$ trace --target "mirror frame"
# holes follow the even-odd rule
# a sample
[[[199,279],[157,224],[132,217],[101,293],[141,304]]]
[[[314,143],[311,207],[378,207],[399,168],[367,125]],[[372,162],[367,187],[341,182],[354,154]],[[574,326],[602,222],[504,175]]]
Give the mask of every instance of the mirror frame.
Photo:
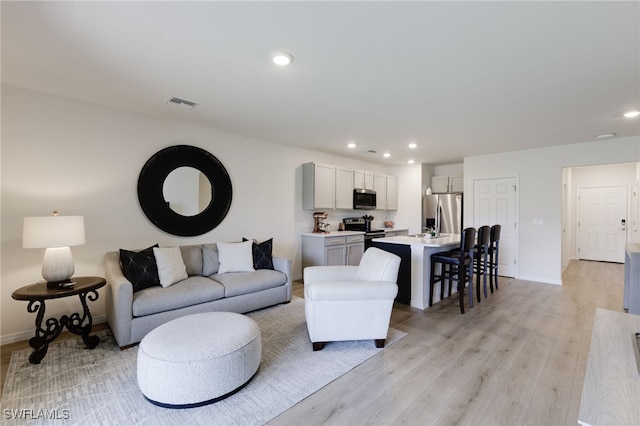
[[[186,145],[177,145],[162,149],[152,156],[144,165],[139,176],[137,188],[139,203],[145,215],[155,226],[168,233],[179,236],[197,236],[208,232],[218,226],[226,216],[230,208],[232,200],[232,182],[226,169],[216,157],[207,151],[197,147]],[[163,191],[163,186],[167,177],[171,172],[180,167],[191,167],[197,169],[209,179],[212,189],[211,200],[208,206],[199,214],[192,216],[183,216],[173,211],[164,198]]]

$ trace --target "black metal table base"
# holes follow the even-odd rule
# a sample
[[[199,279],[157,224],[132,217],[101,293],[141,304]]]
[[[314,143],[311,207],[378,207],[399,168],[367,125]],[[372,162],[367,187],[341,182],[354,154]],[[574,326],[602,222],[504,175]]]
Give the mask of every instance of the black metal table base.
[[[30,363],[35,364],[39,364],[45,356],[48,350],[48,345],[59,336],[65,327],[71,332],[82,337],[84,344],[90,349],[94,349],[100,341],[99,337],[95,335],[90,335],[92,327],[92,318],[87,303],[87,299],[94,301],[98,299],[98,294],[96,290],[90,290],[78,294],[83,308],[82,316],[80,313],[74,313],[68,316],[64,314],[59,320],[56,318],[49,318],[43,323],[45,311],[45,300],[36,300],[30,301],[27,308],[28,312],[33,313],[37,311],[35,336],[29,340],[30,347],[34,349],[29,358]]]

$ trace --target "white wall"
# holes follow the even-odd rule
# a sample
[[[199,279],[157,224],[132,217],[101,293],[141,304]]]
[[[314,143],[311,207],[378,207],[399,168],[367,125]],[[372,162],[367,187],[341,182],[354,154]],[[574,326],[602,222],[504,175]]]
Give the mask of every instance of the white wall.
[[[1,269],[0,273],[1,311],[0,337],[3,343],[31,337],[35,316],[26,311],[26,302],[11,300],[11,293],[17,288],[40,280],[43,250],[21,248],[22,222],[25,216],[49,215],[55,209],[66,215],[84,215],[86,230],[86,244],[72,248],[77,275],[105,276],[102,264],[104,253],[121,248],[144,248],[156,243],[164,246],[221,241],[237,241],[243,237],[263,240],[274,236],[274,253],[294,260],[294,276],[301,276],[299,233],[312,231],[313,225],[312,212],[302,209],[302,179],[301,164],[311,161],[333,164],[385,174],[392,174],[384,166],[337,157],[226,133],[207,128],[159,120],[122,111],[2,85]],[[146,218],[139,207],[136,189],[139,172],[149,157],[161,149],[175,144],[187,144],[205,149],[217,157],[229,172],[233,185],[233,201],[228,215],[218,227],[203,236],[189,238],[172,236],[157,229]],[[47,316],[57,316],[80,308],[77,299],[67,298],[47,302]],[[91,307],[97,321],[104,321],[104,288],[100,297]],[[329,212],[331,221],[337,224],[346,215],[362,215],[362,212]],[[384,221],[384,212],[376,211],[373,215]],[[401,176],[398,187],[406,187]]]
[[[519,241],[518,278],[556,284],[561,283],[562,258],[562,204],[563,168],[603,164],[636,162],[639,158],[640,136],[598,141],[482,156],[466,157],[464,161],[465,206],[473,206],[473,179],[513,176],[519,177]],[[465,209],[465,223],[472,223],[474,212],[470,209]],[[532,219],[544,219],[544,226],[532,226]]]

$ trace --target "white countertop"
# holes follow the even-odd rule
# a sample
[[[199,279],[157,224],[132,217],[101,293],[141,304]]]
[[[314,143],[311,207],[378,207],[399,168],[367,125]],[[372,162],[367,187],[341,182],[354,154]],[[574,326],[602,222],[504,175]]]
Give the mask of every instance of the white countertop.
[[[371,241],[375,242],[408,245],[420,245],[424,247],[441,247],[455,245],[459,245],[461,238],[459,234],[450,234],[448,235],[444,235],[437,238],[426,239],[417,237],[405,236],[401,236],[381,238],[376,238]]]
[[[366,233],[359,231],[332,231],[328,233],[302,233],[301,235],[321,238],[334,237],[348,236],[357,235],[363,235]]]

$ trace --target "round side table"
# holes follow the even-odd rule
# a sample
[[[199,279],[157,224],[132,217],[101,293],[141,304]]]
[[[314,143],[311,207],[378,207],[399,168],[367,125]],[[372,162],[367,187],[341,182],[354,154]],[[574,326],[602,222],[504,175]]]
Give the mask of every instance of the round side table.
[[[94,301],[98,299],[98,289],[106,284],[105,279],[100,277],[74,277],[70,280],[74,283],[73,287],[65,288],[47,288],[47,282],[42,282],[28,285],[15,290],[12,294],[12,299],[28,301],[27,311],[31,313],[37,312],[35,323],[35,336],[29,340],[29,344],[34,350],[28,360],[33,364],[39,364],[46,354],[50,343],[58,337],[65,327],[72,333],[82,336],[83,341],[89,349],[95,348],[100,341],[99,337],[95,335],[89,335],[92,328],[92,318],[86,300]],[[48,318],[43,326],[46,300],[68,297],[78,295],[83,308],[82,314],[74,313],[68,316],[64,314],[60,319],[54,318]]]

